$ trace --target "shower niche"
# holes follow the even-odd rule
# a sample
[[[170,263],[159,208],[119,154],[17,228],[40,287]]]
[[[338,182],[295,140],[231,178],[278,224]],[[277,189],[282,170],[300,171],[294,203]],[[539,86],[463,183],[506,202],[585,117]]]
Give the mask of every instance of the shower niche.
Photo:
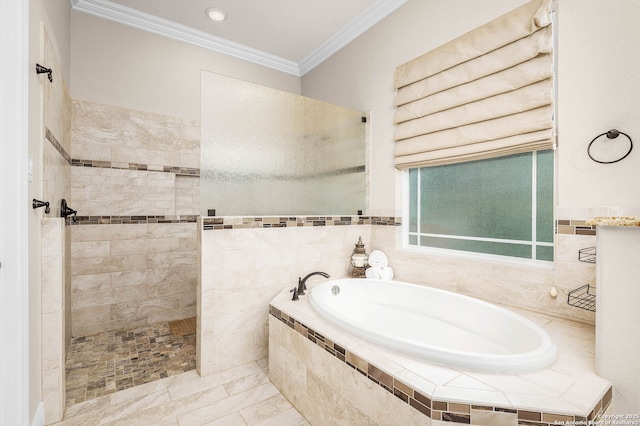
[[[202,72],[201,139],[201,214],[208,217],[214,209],[218,216],[321,215],[353,215],[366,208],[366,118],[363,112],[270,88],[207,72]]]

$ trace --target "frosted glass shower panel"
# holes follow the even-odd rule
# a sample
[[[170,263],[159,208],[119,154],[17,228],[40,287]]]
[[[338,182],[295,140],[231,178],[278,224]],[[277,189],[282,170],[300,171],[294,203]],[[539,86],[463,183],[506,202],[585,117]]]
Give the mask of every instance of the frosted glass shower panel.
[[[365,208],[365,123],[361,121],[362,112],[277,90],[210,73],[202,72],[201,206],[203,216],[210,209],[216,209],[216,214],[225,216],[254,215],[354,214]]]

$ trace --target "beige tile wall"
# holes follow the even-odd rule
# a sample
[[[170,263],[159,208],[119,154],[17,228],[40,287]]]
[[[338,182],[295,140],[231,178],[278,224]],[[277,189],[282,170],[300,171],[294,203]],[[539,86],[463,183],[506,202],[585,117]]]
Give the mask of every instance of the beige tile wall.
[[[138,111],[82,101],[73,101],[73,121],[71,131],[72,146],[70,158],[88,163],[93,162],[93,167],[75,166],[71,168],[71,187],[73,206],[81,216],[120,215],[197,215],[199,211],[199,178],[194,176],[182,176],[165,170],[169,168],[188,168],[200,170],[200,136],[199,123],[193,120]]]
[[[73,202],[72,207],[78,211],[78,215],[87,216],[153,215],[174,215],[176,210],[176,190],[175,186],[176,178],[175,174],[155,171],[122,170],[116,169],[92,167],[71,167],[71,198]]]
[[[66,304],[65,295],[65,257],[66,251],[64,219],[58,218],[46,218],[41,221],[42,258],[41,263],[41,273],[42,291],[41,295],[42,317],[41,323],[42,331],[42,364],[43,398],[46,420],[50,423],[61,420],[64,414],[65,400],[65,360],[67,343],[65,337],[66,326],[65,309]]]
[[[69,154],[71,147],[71,101],[66,84],[60,72],[55,54],[46,30],[42,26],[43,36],[43,62],[53,69],[53,73],[57,76],[52,83],[43,78],[43,149],[42,200],[50,202],[50,213],[42,216],[48,218],[61,217],[60,208],[62,199],[69,199],[71,177],[70,173]],[[70,331],[71,323],[70,312],[67,308],[65,312],[65,321],[67,330],[63,341],[68,342],[71,336]],[[65,271],[69,271],[68,266],[69,262],[70,238],[65,238],[66,264]],[[66,273],[65,278],[65,292],[69,297],[70,287],[70,274]]]
[[[281,292],[270,304],[269,374],[272,381],[314,424],[431,424],[435,425],[468,424],[489,426],[515,426],[521,424],[548,426],[552,424],[583,424],[598,418],[612,401],[611,383],[599,377],[594,373],[593,327],[516,309],[520,314],[541,324],[555,338],[560,353],[558,361],[548,369],[523,375],[499,375],[451,369],[446,367],[417,362],[415,358],[369,344],[326,322],[310,307],[306,298],[296,302],[289,301],[287,292]],[[427,418],[411,420],[404,409],[386,401],[380,390],[389,393],[386,397],[396,403],[401,401],[421,412]],[[559,376],[573,383],[559,384]]]
[[[155,166],[200,167],[200,126],[197,121],[183,118],[121,108],[113,106],[74,100],[72,104],[72,138],[71,157],[75,159],[107,161],[119,163],[140,163]]]
[[[368,248],[371,225],[353,225],[349,226],[308,226],[281,228],[227,229],[201,231],[200,284],[198,290],[198,371],[204,376],[265,357],[267,353],[268,333],[268,303],[285,286],[296,287],[298,279],[313,271],[324,271],[333,276],[344,276],[350,272],[349,258],[360,235]]]
[[[198,215],[200,212],[200,181],[199,177],[179,175],[175,176],[175,215]]]
[[[201,245],[199,301],[199,372],[204,375],[264,356],[266,345],[265,333],[267,304],[283,286],[295,285],[297,277],[313,270],[322,269],[337,277],[349,273],[348,259],[358,236],[362,235],[368,252],[378,248],[386,253],[396,279],[437,287],[491,301],[525,308],[561,317],[593,323],[594,313],[567,305],[567,293],[583,284],[595,282],[594,265],[578,262],[577,250],[595,241],[593,236],[557,236],[556,263],[544,268],[505,263],[487,262],[429,255],[401,250],[399,246],[402,230],[400,226],[361,225],[272,228],[222,229],[225,225],[208,225],[214,229],[200,231]],[[555,298],[549,294],[554,286],[559,293]]]
[[[78,211],[78,216],[108,217],[129,216],[171,216],[199,215],[200,127],[198,121],[75,100],[72,104],[71,149],[71,199],[68,204]],[[196,262],[197,238],[195,223],[159,223],[113,224],[107,219],[105,224],[72,226],[71,237],[72,315],[73,335],[78,336],[195,316],[197,266]],[[180,174],[185,168],[196,172],[189,176]]]
[[[45,417],[48,424],[63,419],[65,404],[65,357],[70,334],[71,319],[68,298],[70,289],[69,260],[70,243],[63,219],[60,218],[60,203],[63,198],[68,197],[70,178],[69,154],[71,141],[70,131],[71,125],[71,100],[50,39],[45,28],[41,25],[42,63],[53,70],[54,80],[50,83],[46,77],[42,77],[42,100],[43,104],[42,127],[42,200],[50,202],[50,214],[43,213],[41,224],[41,354],[43,401]]]
[[[373,227],[371,238],[373,242],[372,249],[384,250],[395,273],[395,279],[431,286],[472,296],[481,299],[530,309],[556,316],[593,323],[595,319],[595,313],[567,305],[567,292],[588,283],[595,284],[595,265],[578,262],[578,249],[595,244],[595,236],[570,236],[556,235],[556,261],[547,267],[537,267],[439,256],[400,250],[396,247],[396,240],[401,241],[401,228]],[[558,293],[557,297],[552,297],[549,292],[555,287]]]
[[[401,250],[398,242],[402,241],[402,231],[400,227],[373,227],[371,236],[372,244],[371,249],[378,249],[384,251],[394,269],[396,279],[440,288],[495,302],[536,310],[547,314],[590,323],[595,323],[595,313],[567,305],[567,296],[570,291],[587,284],[595,286],[595,265],[578,261],[578,253],[580,249],[595,246],[596,235],[555,234],[555,263],[547,267],[537,267],[506,263],[500,263],[439,256]],[[558,208],[557,219],[585,220],[601,214],[603,209],[609,212],[609,208]],[[553,287],[558,291],[557,297],[551,297],[550,292]]]
[[[272,382],[302,415],[312,424],[324,425],[333,424],[383,425],[431,425],[431,419],[374,383],[364,375],[313,343],[270,315],[269,322],[269,377]]]
[[[193,317],[196,312],[197,256],[196,223],[161,224],[80,225],[71,227],[71,266],[72,282],[71,309],[74,336],[92,335],[104,331],[134,327],[156,322]]]

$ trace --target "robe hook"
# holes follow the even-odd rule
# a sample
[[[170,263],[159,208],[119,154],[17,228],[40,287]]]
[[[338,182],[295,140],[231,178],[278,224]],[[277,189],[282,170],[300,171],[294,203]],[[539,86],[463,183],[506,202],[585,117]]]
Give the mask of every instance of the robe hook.
[[[52,76],[53,70],[49,68],[47,68],[39,64],[36,64],[36,72],[37,74],[41,74],[46,73],[50,82],[53,82],[53,78]]]
[[[32,202],[32,208],[35,209],[42,207],[45,207],[45,214],[49,214],[50,212],[50,203],[48,202],[42,201],[35,199],[33,199]]]

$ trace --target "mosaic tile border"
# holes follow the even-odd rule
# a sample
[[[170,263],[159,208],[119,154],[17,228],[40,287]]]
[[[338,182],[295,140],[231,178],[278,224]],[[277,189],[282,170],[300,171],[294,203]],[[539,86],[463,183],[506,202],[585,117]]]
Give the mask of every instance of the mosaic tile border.
[[[203,217],[203,230],[221,230],[240,229],[273,228],[301,227],[310,226],[340,226],[363,225],[401,226],[401,217],[367,216],[357,216],[267,216],[245,217]]]
[[[567,220],[556,220],[556,225],[555,230],[556,234],[571,235],[580,235],[595,236],[597,227],[594,225],[587,225],[585,220],[573,220],[569,219]]]
[[[177,175],[199,177],[200,175],[200,169],[198,168],[161,165],[154,165],[138,163],[105,161],[81,159],[72,159],[47,126],[45,128],[45,137],[71,166],[84,167],[103,168],[127,170],[150,171],[154,171],[172,173]]]
[[[45,126],[45,137],[60,154],[69,164],[71,161],[71,159],[69,155],[64,148],[53,134],[48,127]]]
[[[488,412],[512,413],[517,415],[518,426],[551,426],[559,424],[584,424],[597,419],[600,414],[605,412],[612,400],[612,387],[610,387],[603,397],[598,401],[588,417],[577,415],[567,415],[500,407],[486,406],[439,400],[433,400],[370,363],[345,349],[341,346],[271,305],[269,305],[269,314],[307,339],[363,375],[373,382],[433,420],[471,424],[471,410],[482,410]]]
[[[200,176],[200,168],[181,167],[162,165],[154,165],[138,163],[104,161],[80,159],[70,159],[70,165],[80,167],[102,168],[126,170],[149,171],[172,173],[179,175],[198,177]]]
[[[122,224],[146,224],[169,223],[196,223],[198,216],[194,215],[176,216],[146,216],[132,215],[130,216],[77,216],[77,221],[73,222],[68,216],[66,219],[67,224],[74,225],[99,225]]]
[[[298,181],[302,179],[313,179],[337,176],[338,175],[342,175],[366,172],[366,165],[361,165],[323,172],[302,175],[282,174],[274,174],[270,175],[270,178],[280,181]],[[234,177],[240,180],[248,180],[263,179],[264,175],[260,173],[242,172],[234,172]],[[217,173],[212,170],[205,170],[202,174],[203,177],[214,179],[217,179]]]

